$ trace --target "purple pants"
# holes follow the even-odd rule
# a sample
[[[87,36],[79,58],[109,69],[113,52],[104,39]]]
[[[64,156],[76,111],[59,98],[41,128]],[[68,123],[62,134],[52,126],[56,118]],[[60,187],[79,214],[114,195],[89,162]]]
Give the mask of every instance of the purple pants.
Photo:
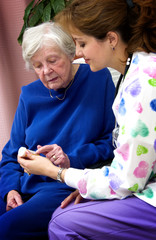
[[[89,201],[75,205],[71,204],[64,209],[59,208],[55,211],[51,220],[49,224],[49,240],[65,240],[78,239],[82,240],[86,239],[103,240],[156,240],[156,208],[133,196],[123,200],[117,200]]]

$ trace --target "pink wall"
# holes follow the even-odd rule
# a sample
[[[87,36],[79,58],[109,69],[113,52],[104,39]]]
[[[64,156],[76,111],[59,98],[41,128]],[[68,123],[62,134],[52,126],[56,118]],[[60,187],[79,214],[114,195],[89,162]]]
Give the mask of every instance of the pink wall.
[[[30,0],[0,0],[0,160],[1,158],[1,152],[3,147],[9,139],[10,132],[14,115],[15,113],[22,84],[23,86],[35,80],[37,78],[33,72],[29,72],[25,70],[25,65],[22,56],[21,46],[18,44],[17,39],[21,30],[23,23],[23,19],[25,7],[32,1]],[[114,76],[114,69],[113,74]],[[118,78],[118,72],[117,75]]]
[[[29,72],[25,69],[25,65],[22,57],[21,46],[18,44],[17,39],[23,24],[23,20],[24,10],[27,5],[32,1],[30,0],[0,0],[0,160],[1,158],[1,152],[4,144],[8,141],[12,124],[13,119],[16,109],[22,85],[25,85],[35,80],[37,78],[33,72]]]

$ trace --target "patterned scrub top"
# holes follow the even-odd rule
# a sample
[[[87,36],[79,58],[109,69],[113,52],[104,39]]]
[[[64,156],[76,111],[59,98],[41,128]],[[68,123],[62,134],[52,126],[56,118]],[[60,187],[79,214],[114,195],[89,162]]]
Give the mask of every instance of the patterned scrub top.
[[[133,54],[131,63],[128,71],[118,93],[113,105],[113,109],[119,128],[119,135],[117,141],[117,147],[114,152],[115,157],[112,162],[111,166],[105,166],[100,169],[89,169],[81,170],[70,168],[66,171],[65,182],[70,186],[79,189],[80,193],[84,198],[93,199],[122,199],[133,194],[152,205],[156,207],[156,183],[155,179],[156,169],[156,54],[152,53],[149,54],[144,52],[137,52]]]

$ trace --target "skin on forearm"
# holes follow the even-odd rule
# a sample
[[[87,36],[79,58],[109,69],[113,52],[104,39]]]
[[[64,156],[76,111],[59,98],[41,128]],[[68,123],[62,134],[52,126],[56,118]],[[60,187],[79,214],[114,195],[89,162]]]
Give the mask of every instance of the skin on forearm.
[[[38,155],[34,155],[28,151],[26,153],[26,158],[25,158],[18,156],[18,161],[22,168],[23,166],[24,170],[31,174],[39,175],[43,175],[51,178],[55,180],[57,180],[57,178],[60,167],[54,165],[49,159]],[[64,180],[66,169],[64,169],[61,174],[61,178],[64,183]]]
[[[47,169],[47,174],[46,175],[51,178],[55,180],[57,179],[58,172],[60,168],[53,165],[53,168],[51,169]],[[61,178],[64,183],[65,176],[65,173],[67,169],[64,169],[61,174]]]

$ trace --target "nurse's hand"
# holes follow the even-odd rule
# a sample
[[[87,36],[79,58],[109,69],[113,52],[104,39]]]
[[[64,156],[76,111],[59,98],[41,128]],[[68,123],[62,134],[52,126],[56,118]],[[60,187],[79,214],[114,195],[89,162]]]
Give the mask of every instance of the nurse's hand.
[[[58,171],[59,171],[59,167],[55,166],[48,158],[33,154],[28,151],[27,149],[26,154],[24,157],[20,157],[18,154],[18,161],[22,168],[24,168],[24,172],[25,171],[30,174],[42,175],[50,177],[54,179],[58,178],[57,177]]]
[[[81,202],[83,198],[80,194],[79,191],[80,190],[75,190],[75,191],[71,193],[68,197],[63,200],[65,201],[62,201],[61,206],[61,208],[64,208],[68,205],[75,199],[74,204],[77,204]]]

